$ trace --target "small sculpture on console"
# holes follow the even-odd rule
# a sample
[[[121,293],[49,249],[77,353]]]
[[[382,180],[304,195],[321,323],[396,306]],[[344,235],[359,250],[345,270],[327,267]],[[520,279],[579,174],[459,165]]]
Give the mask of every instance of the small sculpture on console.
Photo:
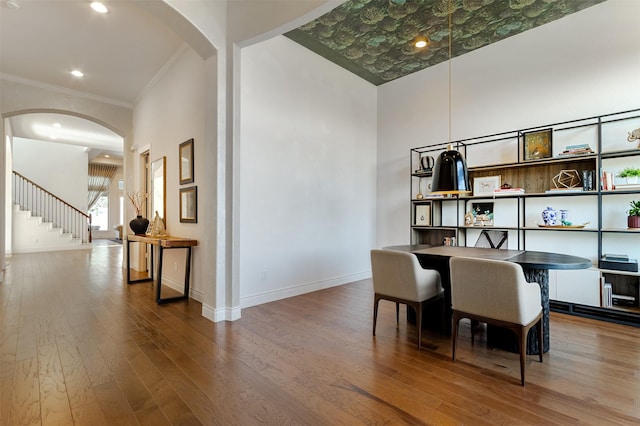
[[[165,236],[166,232],[164,223],[163,219],[159,217],[158,211],[155,212],[155,217],[152,224],[151,223],[149,235],[156,237],[161,236]]]

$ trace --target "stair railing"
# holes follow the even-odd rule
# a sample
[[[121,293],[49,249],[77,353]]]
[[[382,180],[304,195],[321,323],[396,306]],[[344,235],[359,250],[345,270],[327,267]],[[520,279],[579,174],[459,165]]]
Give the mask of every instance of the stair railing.
[[[63,232],[67,233],[71,233],[74,238],[80,238],[83,243],[92,242],[92,236],[91,226],[92,220],[91,215],[84,212],[78,209],[24,176],[13,170],[13,203],[19,205],[21,209],[30,210],[33,216],[42,217],[44,222],[51,222],[55,228],[62,228]]]

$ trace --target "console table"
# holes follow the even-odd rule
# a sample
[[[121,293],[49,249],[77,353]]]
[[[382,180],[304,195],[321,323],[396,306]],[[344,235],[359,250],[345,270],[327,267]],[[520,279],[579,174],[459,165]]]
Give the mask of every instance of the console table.
[[[189,292],[191,261],[192,247],[197,246],[198,242],[193,239],[169,236],[133,235],[127,235],[127,283],[132,284],[144,282],[154,281],[154,261],[153,246],[159,247],[158,258],[158,270],[157,275],[156,298],[157,304],[161,304],[188,299]],[[184,282],[184,292],[181,296],[162,298],[161,295],[162,275],[163,261],[163,253],[165,249],[186,249],[185,279]],[[151,246],[150,269],[149,277],[133,280],[131,279],[130,256],[130,243],[137,242]]]

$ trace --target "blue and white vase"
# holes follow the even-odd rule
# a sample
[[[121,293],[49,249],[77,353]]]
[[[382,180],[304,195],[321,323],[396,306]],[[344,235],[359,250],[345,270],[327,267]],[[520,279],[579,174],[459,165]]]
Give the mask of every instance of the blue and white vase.
[[[558,211],[555,210],[551,207],[547,207],[542,213],[542,218],[544,222],[545,225],[550,226],[556,225],[558,221]]]

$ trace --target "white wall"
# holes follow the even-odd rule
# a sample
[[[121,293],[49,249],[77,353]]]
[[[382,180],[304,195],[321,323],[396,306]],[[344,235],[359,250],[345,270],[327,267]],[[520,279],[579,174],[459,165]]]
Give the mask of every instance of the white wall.
[[[376,99],[376,87],[282,36],[242,49],[240,153],[240,296],[241,306],[248,306],[360,279],[370,275],[369,252],[375,240]]]
[[[452,140],[616,112],[640,107],[640,40],[637,29],[637,19],[640,14],[640,2],[625,0],[611,0],[462,56],[452,61]],[[441,64],[379,87],[378,108],[378,245],[405,244],[409,242],[409,148],[448,141],[447,64]]]
[[[14,137],[13,142],[13,167],[16,171],[83,212],[87,212],[88,170],[88,156],[83,147],[62,144]]]
[[[205,127],[204,104],[205,70],[204,61],[190,48],[185,45],[164,70],[162,74],[146,92],[134,109],[134,139],[140,146],[149,145],[150,162],[166,156],[166,226],[168,234],[174,236],[201,239],[209,229],[208,217],[204,208],[203,190],[198,191],[198,224],[183,223],[179,222],[179,188],[193,186],[205,187],[215,183],[205,182],[205,174],[208,164],[205,157],[204,131]],[[179,143],[194,138],[194,172],[195,180],[193,184],[179,186],[179,164],[178,157]],[[166,250],[165,254],[163,275],[170,285],[184,282],[185,250]],[[202,278],[203,262],[208,262],[212,260],[197,247],[193,251],[192,274],[192,297],[201,301],[205,290]],[[126,225],[133,218],[125,218]]]

